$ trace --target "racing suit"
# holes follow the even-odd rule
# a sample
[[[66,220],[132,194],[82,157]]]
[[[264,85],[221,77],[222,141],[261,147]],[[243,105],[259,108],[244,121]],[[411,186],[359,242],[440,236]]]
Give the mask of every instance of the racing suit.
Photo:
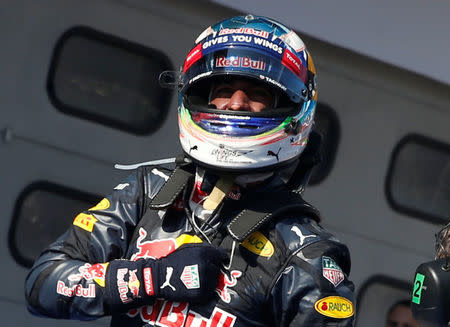
[[[143,326],[147,325],[200,327],[285,326],[352,326],[354,313],[354,287],[348,276],[350,269],[350,259],[347,247],[322,228],[311,215],[299,212],[284,215],[268,221],[241,242],[235,242],[224,227],[242,208],[246,192],[274,194],[286,186],[276,175],[253,190],[241,188],[229,193],[223,201],[221,209],[213,213],[207,224],[194,218],[189,206],[190,190],[194,187],[192,179],[171,207],[161,210],[148,209],[148,205],[168,179],[167,172],[148,166],[143,166],[136,170],[122,183],[116,186],[113,192],[94,207],[78,215],[69,230],[45,250],[35,262],[26,280],[26,295],[29,310],[34,314],[57,318],[88,320],[112,314],[111,326]],[[105,273],[109,262],[116,259],[126,259],[133,261],[143,258],[159,258],[165,256],[193,238],[225,249],[230,257],[229,266],[223,268],[219,278],[216,297],[206,303],[171,302],[159,298],[149,305],[128,306],[127,311],[117,312],[108,307]],[[134,291],[129,281],[129,295]]]

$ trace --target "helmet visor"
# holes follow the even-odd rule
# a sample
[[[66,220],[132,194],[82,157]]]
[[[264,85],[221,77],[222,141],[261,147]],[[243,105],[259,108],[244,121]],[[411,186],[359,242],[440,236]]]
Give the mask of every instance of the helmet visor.
[[[214,76],[223,75],[229,75],[250,77],[256,79],[284,92],[292,102],[299,103],[306,98],[307,90],[305,84],[307,76],[307,70],[300,59],[287,49],[273,46],[274,50],[270,51],[253,48],[246,46],[240,46],[224,48],[216,51],[205,51],[201,48],[202,44],[198,44],[191,52],[188,56],[184,68],[182,93],[186,93],[188,89],[198,81]]]
[[[227,114],[226,114],[189,111],[193,122],[203,129],[211,133],[236,137],[242,137],[260,135],[270,131],[275,131],[284,127],[293,118],[279,117],[259,117]]]

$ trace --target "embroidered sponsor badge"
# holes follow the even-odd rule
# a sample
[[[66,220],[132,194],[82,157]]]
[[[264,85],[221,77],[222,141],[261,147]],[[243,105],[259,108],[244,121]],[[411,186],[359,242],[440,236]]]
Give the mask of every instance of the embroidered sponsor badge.
[[[68,280],[74,282],[78,282],[83,278],[88,281],[94,280],[100,287],[105,287],[105,278],[106,270],[109,264],[110,263],[96,264],[92,265],[86,262],[84,265],[78,268],[78,273],[75,273],[68,276]]]
[[[94,280],[99,286],[104,287],[105,287],[105,282],[106,270],[109,264],[110,263],[104,263],[102,264],[96,264],[91,267],[90,272],[93,277]]]
[[[181,275],[180,278],[183,283],[186,287],[188,289],[195,289],[200,288],[200,282],[198,269],[198,265],[197,264],[195,265],[185,266]]]
[[[104,198],[98,203],[98,204],[88,210],[94,211],[92,210],[104,210],[110,207],[110,203],[108,199]]]
[[[127,280],[126,282],[125,277],[129,272],[130,271],[126,268],[119,268],[117,271],[117,276],[116,274],[117,282],[117,288],[121,301],[126,304],[132,301],[133,300],[127,296],[129,290]]]
[[[134,297],[139,297],[140,282],[136,274],[137,270],[137,269],[133,270],[129,270],[128,288]]]
[[[147,267],[143,269],[143,272],[144,286],[146,294],[150,296],[154,295],[154,289],[152,276],[152,272],[151,268]]]
[[[343,297],[337,296],[330,296],[323,298],[316,301],[314,307],[316,311],[325,316],[334,318],[343,319],[351,317],[354,313],[353,303],[349,300]]]
[[[322,256],[322,262],[323,276],[335,286],[335,287],[339,285],[344,279],[344,275],[341,269],[332,258],[326,256]]]
[[[242,246],[249,250],[250,251],[261,256],[267,257],[271,257],[274,253],[274,247],[272,243],[261,233],[257,231],[250,235],[242,242]]]
[[[75,218],[73,222],[73,225],[77,226],[89,232],[92,232],[95,224],[98,220],[91,214],[79,213]]]
[[[96,294],[95,284],[90,284],[87,288],[83,288],[81,284],[77,284],[73,286],[66,286],[65,282],[58,279],[56,292],[64,296],[71,297],[95,298]]]

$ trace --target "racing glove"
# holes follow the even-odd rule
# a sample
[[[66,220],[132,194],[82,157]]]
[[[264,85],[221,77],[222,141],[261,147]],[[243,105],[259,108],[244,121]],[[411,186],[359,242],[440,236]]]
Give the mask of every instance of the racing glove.
[[[158,259],[141,259],[137,261],[123,260],[113,260],[108,266],[106,274],[106,304],[110,311],[123,311],[146,304],[152,304],[156,298],[162,298],[171,301],[197,303],[206,302],[216,295],[215,290],[218,284],[220,269],[227,257],[225,250],[203,243],[184,244],[178,249],[165,257]]]

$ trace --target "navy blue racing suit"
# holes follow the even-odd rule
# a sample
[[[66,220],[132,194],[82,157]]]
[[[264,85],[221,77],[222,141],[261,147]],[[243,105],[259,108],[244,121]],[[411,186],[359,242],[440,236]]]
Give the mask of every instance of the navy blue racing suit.
[[[146,325],[199,327],[284,326],[352,326],[354,315],[354,286],[348,278],[350,270],[350,257],[347,247],[325,230],[309,214],[293,213],[268,221],[241,242],[235,242],[224,227],[245,205],[240,196],[251,190],[242,188],[225,198],[221,209],[214,213],[207,223],[196,220],[203,234],[193,227],[192,213],[187,209],[190,192],[186,191],[168,208],[161,210],[148,209],[148,204],[167,180],[167,172],[145,165],[139,168],[96,206],[78,215],[69,230],[45,250],[35,262],[26,280],[26,296],[29,309],[33,314],[56,318],[89,320],[108,315],[112,315],[111,326],[142,326]],[[223,268],[217,283],[216,296],[206,303],[171,302],[159,297],[150,304],[143,305],[139,301],[127,303],[122,310],[112,309],[106,290],[112,281],[107,279],[108,263],[123,258],[123,265],[144,258],[158,259],[175,251],[183,244],[191,242],[209,242],[213,245],[225,249],[230,257],[229,266]],[[278,177],[274,176],[250,192],[277,192],[285,186]],[[125,297],[139,296],[135,285],[130,279]],[[142,276],[134,276],[135,280],[142,281]],[[192,181],[186,188],[192,188]]]

